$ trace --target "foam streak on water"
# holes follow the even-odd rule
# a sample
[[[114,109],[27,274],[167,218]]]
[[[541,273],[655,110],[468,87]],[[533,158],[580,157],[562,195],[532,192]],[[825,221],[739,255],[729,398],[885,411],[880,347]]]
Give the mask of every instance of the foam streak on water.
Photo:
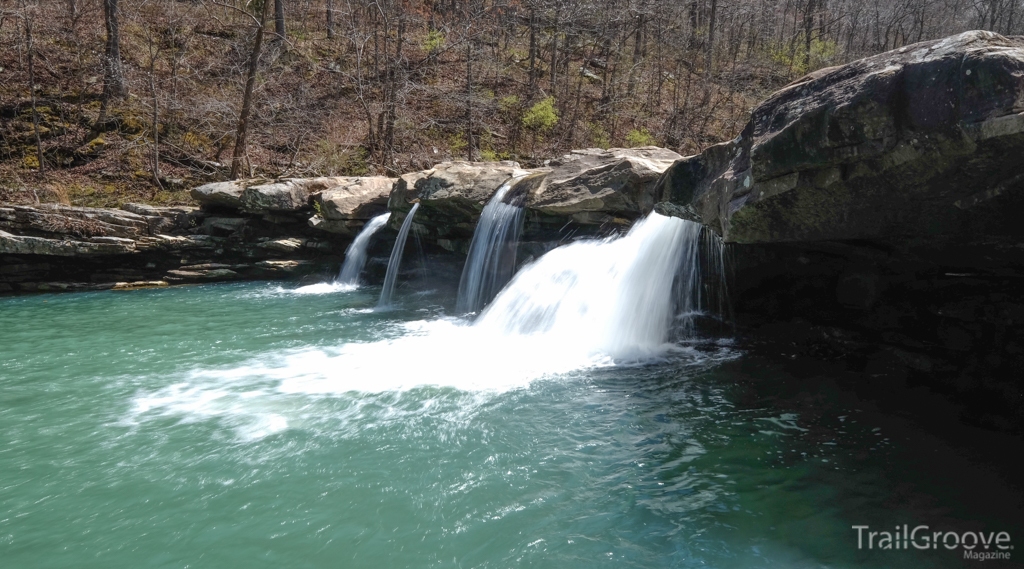
[[[368,221],[346,250],[345,259],[339,275],[338,282],[345,284],[358,285],[359,276],[367,260],[367,248],[373,235],[386,224],[391,214],[388,212],[375,217]]]

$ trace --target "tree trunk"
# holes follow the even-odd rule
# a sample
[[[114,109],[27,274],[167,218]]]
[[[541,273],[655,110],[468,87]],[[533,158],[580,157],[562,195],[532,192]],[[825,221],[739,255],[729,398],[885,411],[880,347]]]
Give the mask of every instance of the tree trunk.
[[[688,10],[688,16],[690,27],[690,34],[688,42],[688,47],[691,49],[695,49],[699,44],[698,37],[699,19],[698,4],[697,0],[693,0],[689,3]]]
[[[262,46],[266,21],[270,2],[265,0],[261,14],[254,44],[249,60],[247,78],[243,95],[242,104],[236,132],[235,143],[232,156],[232,164],[230,177],[237,180],[241,164],[241,160],[246,149],[246,137],[248,129],[248,122],[252,101],[252,95],[254,88]]]
[[[810,67],[811,63],[812,34],[813,28],[813,18],[815,6],[814,0],[807,0],[807,3],[804,18],[804,37],[805,43],[804,66],[804,71],[807,72],[811,71]]]
[[[334,39],[334,29],[333,0],[327,0],[326,7],[326,16],[327,38],[330,39]]]
[[[106,62],[104,87],[109,98],[117,99],[127,97],[128,91],[124,76],[123,66],[120,54],[119,11],[118,0],[104,0],[104,14],[106,30],[105,58]]]
[[[275,26],[275,33],[277,37],[276,40],[284,40],[286,32],[285,25],[285,21],[284,0],[274,0]]]
[[[466,44],[466,102],[467,124],[467,160],[473,162],[473,133],[472,110],[472,58],[471,41],[467,39]]]
[[[529,90],[531,97],[536,92],[536,81],[537,77],[536,68],[537,42],[536,31],[537,21],[535,9],[531,6],[529,20],[530,31],[529,50]]]
[[[99,113],[89,138],[95,138],[104,127],[111,99],[124,99],[128,94],[120,52],[119,13],[118,0],[103,0],[103,6],[106,36],[103,64],[104,81]]]
[[[154,75],[154,67],[155,61],[151,61],[149,73],[149,84],[153,106],[152,113],[152,134],[153,138],[152,159],[152,168],[153,180],[156,187],[161,190],[163,189],[161,180],[159,150],[159,104]]]
[[[24,18],[27,58],[29,77],[29,88],[32,111],[33,127],[38,163],[38,172],[41,177],[45,172],[45,164],[41,141],[38,116],[35,83],[34,62],[32,30],[33,17],[28,14],[27,9]]]
[[[712,71],[714,44],[714,39],[717,11],[717,0],[711,0],[710,10],[708,22],[708,33],[706,49],[706,57],[705,72],[706,76],[710,77]]]
[[[552,50],[550,66],[550,87],[552,95],[556,95],[557,61],[558,59],[558,31],[560,11],[556,9],[552,38]]]

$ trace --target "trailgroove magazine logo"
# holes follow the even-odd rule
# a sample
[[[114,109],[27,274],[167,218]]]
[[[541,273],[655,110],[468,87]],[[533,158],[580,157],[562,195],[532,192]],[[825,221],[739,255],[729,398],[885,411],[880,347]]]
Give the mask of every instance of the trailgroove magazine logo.
[[[905,524],[901,526],[895,526],[895,531],[870,531],[870,526],[864,525],[851,526],[857,533],[857,549],[880,550],[934,550],[942,548],[949,550],[962,549],[964,559],[983,561],[988,560],[1009,560],[1014,547],[1008,532],[976,532],[932,531],[928,525],[919,525],[912,528]]]

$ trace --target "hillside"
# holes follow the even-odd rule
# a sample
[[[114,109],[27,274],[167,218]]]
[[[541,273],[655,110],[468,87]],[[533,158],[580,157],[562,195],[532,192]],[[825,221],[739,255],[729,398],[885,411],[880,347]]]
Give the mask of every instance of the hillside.
[[[646,1],[479,2],[280,0],[281,16],[270,5],[253,84],[251,112],[239,175],[263,177],[388,174],[425,168],[447,159],[514,160],[533,166],[573,148],[660,145],[687,155],[736,136],[756,101],[805,72],[954,31],[985,25],[1007,34],[1020,26],[1013,2],[993,2],[992,12],[958,10],[954,2],[938,2],[924,14],[911,4],[882,7],[854,1],[827,3],[820,0],[751,3],[705,0],[666,6]],[[73,0],[40,2],[6,0],[0,30],[0,201],[14,203],[56,202],[92,206],[117,206],[129,200],[170,205],[188,203],[188,187],[229,177],[249,63],[264,12],[262,2],[214,1]],[[109,96],[108,27],[104,12],[114,7],[126,96]]]

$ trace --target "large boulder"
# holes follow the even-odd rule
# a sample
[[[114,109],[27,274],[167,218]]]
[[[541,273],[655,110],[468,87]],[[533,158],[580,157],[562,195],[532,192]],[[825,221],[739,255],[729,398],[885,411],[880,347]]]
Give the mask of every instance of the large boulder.
[[[421,203],[416,216],[416,222],[421,228],[420,232],[434,238],[455,239],[465,239],[471,237],[481,211],[501,185],[513,178],[528,175],[529,171],[521,169],[517,162],[447,162],[439,164],[428,170],[402,175],[395,183],[388,202],[388,209],[401,215],[393,215],[389,223],[396,228],[415,202]]]
[[[611,217],[620,217],[632,220],[650,211],[657,200],[654,192],[655,184],[665,170],[682,157],[673,151],[656,147],[575,150],[560,159],[549,162],[550,171],[543,182],[527,198],[527,208],[544,214],[568,217],[579,223],[600,223]]]
[[[311,194],[317,214],[309,220],[309,225],[321,230],[348,235],[355,235],[368,220],[387,211],[387,204],[395,179],[384,177],[352,177],[339,179],[339,185]]]
[[[1018,371],[1024,366],[1024,313],[1018,299],[1024,298],[1024,130],[1024,39],[976,31],[918,44],[806,76],[778,92],[756,108],[740,137],[676,162],[661,179],[659,212],[700,220],[729,242],[730,296],[738,327],[769,353],[800,353],[841,361],[876,384],[872,396],[886,399],[890,385],[922,386],[955,400],[968,420],[989,427],[1019,432],[1024,424],[1024,392]]]
[[[246,187],[246,181],[238,180],[233,181],[218,182],[207,184],[193,188],[190,192],[190,196],[197,202],[203,206],[212,207],[223,207],[237,210],[242,208],[242,194]]]
[[[240,198],[241,205],[244,210],[251,213],[265,213],[269,212],[292,213],[311,209],[310,198],[315,193],[343,186],[349,184],[352,178],[344,177],[317,177],[309,178],[283,179],[272,183],[247,186],[242,192]]]
[[[722,235],[727,242],[748,243],[851,240],[959,239],[985,235],[1021,235],[1024,231],[1018,215],[1024,210],[1024,177],[1020,165],[1024,139],[1024,39],[975,30],[938,41],[923,42],[845,65],[812,73],[776,93],[753,111],[751,119],[739,138],[677,162],[662,179],[660,212],[698,219]]]

